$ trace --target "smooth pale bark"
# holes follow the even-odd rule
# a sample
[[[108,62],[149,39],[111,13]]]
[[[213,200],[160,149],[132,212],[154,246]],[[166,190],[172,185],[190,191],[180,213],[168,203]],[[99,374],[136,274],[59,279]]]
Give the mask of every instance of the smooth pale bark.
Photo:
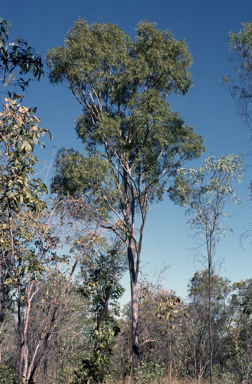
[[[137,282],[135,278],[131,278],[131,291],[132,311],[132,335],[133,355],[133,366],[137,376],[139,375],[140,364],[139,347],[139,332],[138,311],[137,290]]]
[[[209,331],[210,361],[210,384],[213,384],[213,356],[212,335],[212,284],[212,261],[215,242],[214,234],[214,230],[215,229],[211,230],[209,234],[208,233],[206,229],[206,242],[207,246],[208,264],[208,271],[209,295],[208,300],[209,298],[209,310],[208,314],[209,318]],[[212,228],[215,228],[216,220],[216,216],[214,222],[214,227]]]
[[[133,361],[133,365],[134,375],[137,379],[140,383],[140,366],[139,343],[139,331],[138,308],[138,302],[137,297],[138,299],[137,288],[137,279],[138,275],[135,264],[135,248],[134,239],[130,238],[129,242],[128,251],[128,256],[130,276],[131,292],[131,298],[132,320],[132,343]]]
[[[129,180],[129,174],[126,172],[127,164],[125,164],[124,174],[124,188],[125,198],[123,202],[124,208],[122,211],[128,232],[129,233],[128,238],[127,246],[129,267],[131,291],[131,299],[132,321],[132,356],[134,376],[138,383],[141,383],[140,372],[140,364],[139,341],[139,330],[138,307],[138,298],[137,287],[142,240],[144,226],[147,214],[147,210],[143,211],[141,205],[140,208],[143,214],[142,215],[142,224],[140,230],[140,235],[138,247],[136,247],[135,226],[135,201],[134,190]]]

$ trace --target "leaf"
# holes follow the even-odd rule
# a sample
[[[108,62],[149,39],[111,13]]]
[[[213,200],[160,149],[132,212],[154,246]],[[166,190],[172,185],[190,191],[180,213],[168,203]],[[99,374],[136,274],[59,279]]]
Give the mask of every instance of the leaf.
[[[30,145],[31,144],[26,141],[25,142],[25,148],[26,152],[31,152],[32,150],[32,146]]]

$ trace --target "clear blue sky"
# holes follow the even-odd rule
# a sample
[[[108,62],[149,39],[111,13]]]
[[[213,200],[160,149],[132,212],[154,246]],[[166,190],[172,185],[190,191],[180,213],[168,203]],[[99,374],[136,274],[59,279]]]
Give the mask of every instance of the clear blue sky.
[[[188,165],[196,167],[201,166],[205,157],[212,156],[218,157],[226,153],[242,154],[247,167],[243,184],[237,187],[237,194],[243,201],[243,205],[236,207],[227,207],[227,211],[233,213],[232,219],[227,219],[224,224],[233,228],[232,232],[218,244],[216,259],[225,259],[220,274],[229,278],[232,282],[252,277],[251,238],[244,242],[244,251],[240,245],[240,237],[251,221],[252,203],[249,199],[248,185],[252,175],[251,169],[252,159],[248,153],[252,150],[251,135],[235,113],[232,99],[220,82],[222,76],[232,72],[232,66],[228,61],[227,40],[230,30],[240,31],[241,22],[252,21],[252,0],[87,0],[10,0],[1,2],[1,17],[11,22],[10,40],[20,37],[24,39],[43,56],[47,53],[48,49],[63,44],[63,37],[79,17],[85,18],[88,22],[114,22],[134,39],[135,24],[144,19],[157,23],[157,28],[172,31],[176,39],[185,39],[194,61],[191,71],[193,76],[194,86],[185,97],[171,97],[171,108],[178,111],[187,123],[195,126],[197,133],[204,135],[207,151],[202,158]],[[164,282],[165,288],[177,290],[178,295],[185,297],[187,293],[187,285],[197,268],[202,269],[202,266],[194,264],[192,234],[189,230],[183,208],[174,205],[166,198],[163,202],[152,206],[146,225],[142,255],[142,264],[149,263],[144,270],[152,272],[164,263],[171,266],[166,273]],[[33,82],[25,95],[23,103],[26,107],[38,106],[37,115],[41,118],[43,126],[51,131],[54,137],[53,143],[46,140],[47,149],[35,151],[40,160],[50,160],[54,145],[57,150],[63,147],[82,149],[82,143],[75,137],[74,120],[82,111],[70,91],[62,86],[51,86],[46,75],[40,82]],[[129,288],[129,280],[125,277],[124,284]],[[129,300],[129,289],[123,301]]]

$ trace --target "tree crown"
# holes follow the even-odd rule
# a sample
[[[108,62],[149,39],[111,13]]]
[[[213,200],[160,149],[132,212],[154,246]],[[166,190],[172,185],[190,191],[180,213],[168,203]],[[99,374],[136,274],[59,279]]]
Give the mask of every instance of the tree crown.
[[[177,112],[172,112],[166,97],[172,93],[184,95],[193,83],[188,68],[192,63],[192,58],[186,47],[185,41],[176,41],[170,31],[163,32],[157,29],[154,24],[144,21],[137,25],[135,42],[114,24],[103,24],[95,23],[90,26],[80,18],[66,36],[64,46],[54,48],[47,53],[47,62],[51,72],[49,76],[52,83],[67,82],[83,109],[83,113],[76,122],[76,132],[84,143],[89,156],[98,152],[108,163],[109,171],[117,186],[126,178],[134,191],[140,205],[140,199],[145,199],[147,191],[149,200],[161,199],[165,184],[182,162],[199,156],[204,149],[202,137],[196,134],[193,127],[187,126]]]

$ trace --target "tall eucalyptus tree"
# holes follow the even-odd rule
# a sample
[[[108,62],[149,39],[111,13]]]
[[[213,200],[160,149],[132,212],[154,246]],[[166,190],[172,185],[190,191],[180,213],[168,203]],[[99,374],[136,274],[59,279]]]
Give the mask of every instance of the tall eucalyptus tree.
[[[75,151],[62,150],[58,155],[53,189],[65,188],[74,193],[82,194],[91,189],[94,195],[100,198],[107,216],[104,220],[104,226],[115,231],[127,244],[131,289],[133,362],[135,371],[139,372],[140,363],[139,354],[139,343],[137,286],[144,228],[150,207],[153,202],[162,200],[164,192],[169,188],[171,179],[184,162],[199,157],[204,149],[202,137],[196,134],[193,127],[186,125],[177,112],[172,112],[167,97],[172,94],[185,95],[193,82],[188,68],[192,62],[192,58],[187,49],[185,41],[176,41],[170,31],[159,31],[153,24],[146,21],[139,23],[136,28],[135,42],[115,24],[89,24],[80,18],[69,31],[65,39],[65,44],[50,50],[47,55],[47,63],[50,70],[50,81],[55,84],[66,83],[83,109],[83,114],[77,119],[76,130],[78,137],[82,139],[86,150],[86,157]],[[140,230],[136,232],[136,216],[139,216]]]

